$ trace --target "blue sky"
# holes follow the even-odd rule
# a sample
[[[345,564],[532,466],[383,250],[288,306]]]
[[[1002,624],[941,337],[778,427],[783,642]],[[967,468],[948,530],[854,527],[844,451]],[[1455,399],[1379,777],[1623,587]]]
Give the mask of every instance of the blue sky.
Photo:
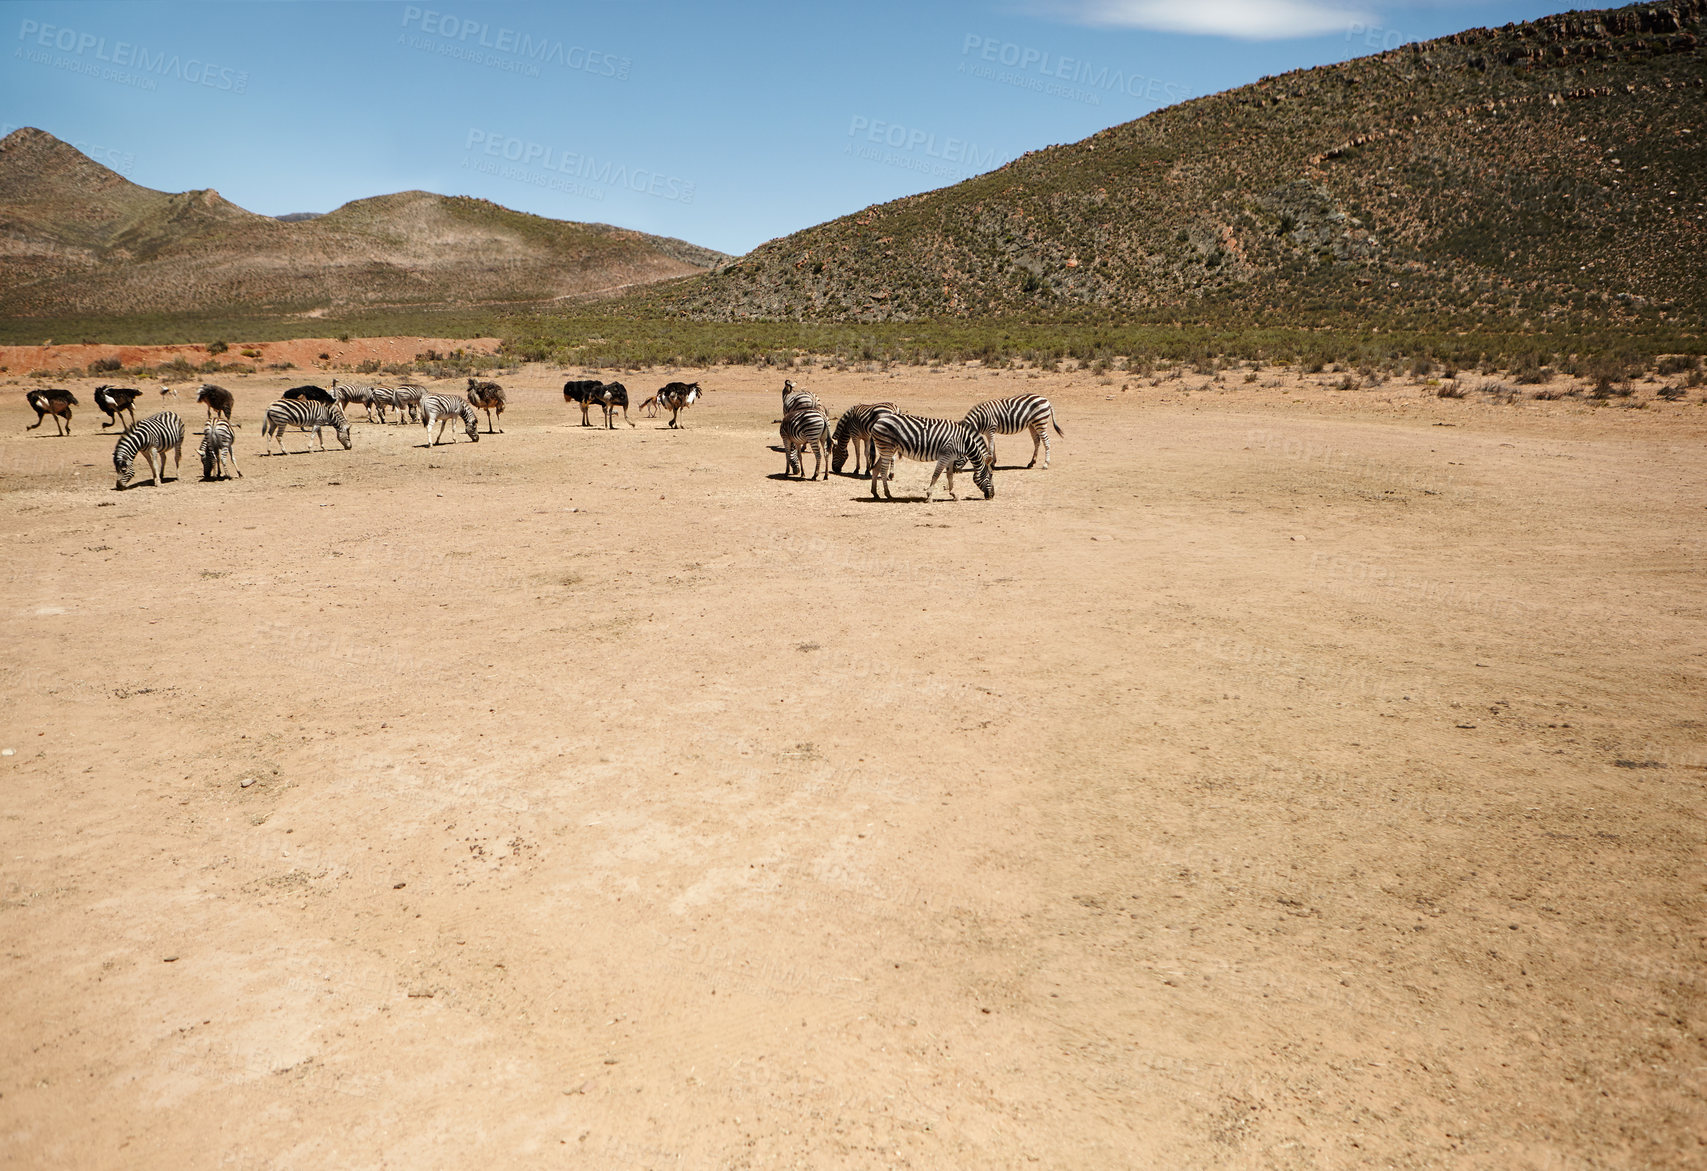
[[[35,3],[25,0],[0,7],[0,29],[12,44],[0,67],[0,129],[35,125],[77,145],[137,183],[169,191],[209,187],[254,212],[327,211],[351,199],[415,188],[476,196],[551,217],[613,223],[734,252],[873,203],[953,183],[1032,149],[1075,140],[1185,98],[1472,27],[1533,18],[1569,7],[1565,3],[1345,0],[995,0],[986,3],[744,4],[642,3]]]

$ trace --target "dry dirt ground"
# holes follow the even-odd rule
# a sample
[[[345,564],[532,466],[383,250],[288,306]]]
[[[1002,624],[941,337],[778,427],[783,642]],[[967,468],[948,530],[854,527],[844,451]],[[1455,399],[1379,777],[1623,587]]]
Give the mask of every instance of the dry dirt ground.
[[[418,337],[385,337],[381,338],[303,338],[269,342],[232,343],[226,351],[212,356],[203,345],[122,345],[94,343],[29,346],[0,346],[0,373],[26,379],[33,375],[63,383],[64,375],[81,373],[95,360],[116,358],[127,368],[165,364],[181,357],[197,366],[211,358],[222,364],[264,365],[289,362],[298,369],[283,386],[298,385],[319,377],[328,379],[333,368],[343,371],[370,360],[388,364],[411,361],[431,349],[445,354],[457,349],[493,354],[502,343],[498,338],[456,339]],[[90,388],[103,382],[124,385],[137,384],[121,374],[108,374],[87,382]],[[241,375],[223,373],[210,376],[222,384]],[[92,398],[78,395],[89,411],[95,410]],[[344,378],[359,377],[345,372]]]
[[[636,400],[672,376],[712,387],[682,428],[582,429],[560,398],[561,369],[514,374],[504,433],[427,451],[419,428],[356,423],[353,450],[262,457],[259,416],[291,376],[237,378],[240,481],[199,483],[191,439],[180,481],[118,493],[90,397],[66,440],[25,428],[20,383],[0,391],[6,646],[0,768],[0,1163],[30,1168],[1638,1167],[1707,1165],[1702,812],[1707,773],[1707,406],[1635,396],[1647,409],[1436,396],[1410,382],[1340,393],[1315,380],[1141,382],[967,369],[800,373],[834,407],[877,398],[944,415],[1001,393],[1046,390],[1064,425],[1051,470],[1021,470],[1029,439],[1003,439],[994,501],[870,504],[864,481],[784,482],[774,444],[780,375],[740,368],[627,375]],[[916,496],[927,471],[912,464],[897,485]]]

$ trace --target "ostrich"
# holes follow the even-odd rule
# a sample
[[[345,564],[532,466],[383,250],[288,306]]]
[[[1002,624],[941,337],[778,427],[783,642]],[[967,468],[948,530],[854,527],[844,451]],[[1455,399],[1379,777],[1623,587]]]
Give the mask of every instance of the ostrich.
[[[69,435],[72,415],[71,407],[79,404],[73,393],[67,389],[49,388],[29,391],[25,398],[38,415],[37,424],[27,425],[26,430],[38,428],[47,416],[52,415],[56,420],[56,435]],[[59,422],[64,419],[63,431]]]

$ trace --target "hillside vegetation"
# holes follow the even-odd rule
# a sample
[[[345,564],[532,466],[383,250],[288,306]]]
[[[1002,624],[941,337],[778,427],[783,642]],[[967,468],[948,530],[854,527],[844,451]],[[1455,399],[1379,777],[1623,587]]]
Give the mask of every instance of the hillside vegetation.
[[[988,316],[1039,321],[1235,323],[1241,328],[1575,329],[1625,325],[1699,327],[1707,295],[1707,61],[1702,44],[1703,0],[1675,0],[1470,32],[1336,65],[1303,70],[1169,108],[1069,145],[1033,152],[994,172],[939,191],[893,201],[769,242],[726,268],[627,297],[625,312],[724,321],[756,319],[895,322]]]
[[[707,248],[607,225],[564,222],[514,211],[485,200],[412,191],[351,202],[326,215],[285,221],[248,212],[209,190],[169,194],[132,183],[45,132],[25,127],[0,140],[0,313],[10,317],[74,319],[240,311],[250,314],[326,312],[349,314],[381,307],[448,307],[578,298],[696,272],[728,258]]]

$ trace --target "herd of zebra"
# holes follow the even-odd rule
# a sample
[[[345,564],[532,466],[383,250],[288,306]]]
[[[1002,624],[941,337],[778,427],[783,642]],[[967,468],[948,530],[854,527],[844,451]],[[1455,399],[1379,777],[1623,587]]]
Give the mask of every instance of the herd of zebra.
[[[1029,432],[1033,438],[1032,468],[1041,451],[1044,469],[1050,465],[1049,427],[1064,435],[1048,398],[1033,393],[978,403],[959,421],[906,414],[894,402],[862,403],[843,412],[834,424],[818,397],[784,380],[780,426],[787,477],[828,480],[832,471],[840,474],[851,451],[857,476],[863,463],[871,481],[871,496],[894,498],[890,487],[896,461],[903,458],[936,464],[923,498],[928,501],[938,479],[946,474],[948,495],[953,500],[955,472],[968,469],[987,500],[994,496],[994,435]],[[442,442],[448,428],[459,421],[471,441],[479,442],[478,412],[487,413],[487,434],[496,434],[508,398],[499,383],[468,378],[466,397],[429,391],[419,385],[357,385],[334,379],[330,389],[307,384],[287,391],[267,409],[262,431],[264,450],[275,438],[283,455],[286,430],[307,431],[324,451],[323,429],[330,426],[346,451],[353,446],[346,407],[362,405],[370,422],[387,423],[386,411],[396,411],[397,423],[419,423],[426,429],[429,448]],[[141,390],[104,385],[94,388],[95,403],[109,418],[102,428],[125,424],[112,456],[120,490],[130,484],[138,455],[147,461],[155,485],[163,482],[168,451],[178,468],[185,435],[183,420],[169,409],[138,420],[133,409]],[[195,400],[208,409],[199,452],[205,480],[243,476],[234,459],[233,395],[222,387],[203,383]],[[589,409],[600,406],[608,430],[618,409],[630,427],[628,391],[620,382],[573,380],[564,384],[565,402],[581,406],[582,426],[590,426]],[[679,428],[681,413],[703,395],[699,383],[671,382],[637,406],[642,413],[670,412],[670,428]],[[25,397],[38,416],[32,430],[53,415],[59,434],[69,435],[75,395],[61,388],[31,391]],[[804,477],[804,455],[814,453],[814,474]],[[159,390],[162,400],[179,396],[167,385]]]
[[[499,383],[468,378],[466,396],[437,393],[409,383],[395,387],[347,384],[334,378],[331,390],[310,384],[289,389],[267,409],[262,430],[264,448],[276,437],[280,454],[285,454],[284,435],[290,428],[309,433],[324,451],[323,429],[330,426],[346,451],[353,445],[345,408],[354,402],[365,407],[369,421],[384,423],[387,409],[396,409],[398,422],[420,422],[426,429],[429,447],[439,444],[452,423],[460,422],[471,441],[479,442],[478,411],[486,411],[489,434],[496,433],[508,398]],[[122,432],[112,455],[119,489],[125,488],[134,476],[134,464],[139,454],[147,461],[154,484],[163,483],[167,454],[172,453],[174,471],[180,467],[185,431],[183,420],[169,408],[137,420],[134,405],[143,392],[135,388],[102,385],[94,389],[95,404],[109,417],[103,428],[122,423]],[[235,461],[231,413],[236,401],[230,390],[203,383],[195,399],[208,410],[199,454],[206,480],[243,476]],[[69,435],[76,395],[67,389],[51,388],[28,392],[25,399],[39,417],[26,430],[38,428],[49,415],[55,418],[56,434]],[[160,389],[161,400],[180,397],[169,384]]]
[[[1035,466],[1041,448],[1044,469],[1050,465],[1049,427],[1064,435],[1048,399],[1038,394],[1028,394],[978,403],[959,422],[904,413],[894,402],[857,404],[842,413],[832,431],[827,410],[813,393],[798,389],[792,380],[785,380],[782,391],[783,416],[779,425],[788,476],[804,478],[804,456],[809,449],[814,455],[813,481],[842,471],[851,450],[854,457],[854,474],[859,474],[862,455],[870,478],[872,498],[894,498],[890,487],[897,458],[936,464],[923,499],[928,502],[937,480],[945,475],[949,498],[954,500],[954,473],[968,468],[986,500],[994,497],[994,435],[1029,431],[1035,443],[1029,468]]]

